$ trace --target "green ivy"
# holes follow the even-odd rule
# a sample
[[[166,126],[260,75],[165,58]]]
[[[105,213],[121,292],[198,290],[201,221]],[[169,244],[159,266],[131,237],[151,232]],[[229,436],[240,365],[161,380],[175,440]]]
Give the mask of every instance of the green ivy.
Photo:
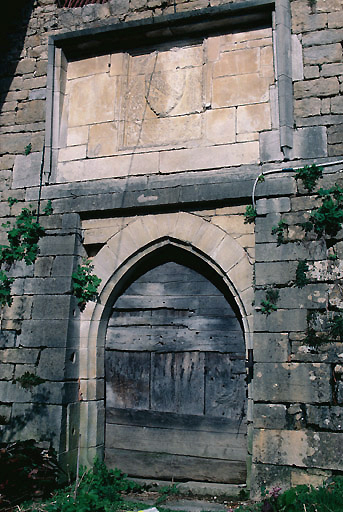
[[[300,169],[298,171],[295,175],[295,180],[301,180],[305,189],[309,192],[313,191],[319,179],[321,179],[323,175],[323,168],[319,167],[314,164],[310,166],[307,165]]]
[[[43,213],[48,216],[52,215],[53,211],[51,200],[48,200],[47,204],[43,210]]]
[[[11,306],[13,299],[11,296],[11,286],[14,282],[14,278],[9,278],[6,273],[2,270],[0,270],[0,307],[9,306]]]
[[[85,307],[87,302],[97,299],[98,295],[97,290],[102,280],[96,276],[92,274],[94,267],[88,259],[84,259],[82,265],[78,265],[77,271],[72,273],[73,289],[73,295],[76,297],[81,310],[82,311]]]
[[[267,316],[272,313],[272,312],[277,310],[277,308],[276,304],[279,298],[279,290],[270,289],[266,291],[266,299],[261,301],[261,313],[267,315]]]
[[[39,240],[45,233],[44,229],[37,221],[36,223],[35,211],[30,208],[23,208],[20,214],[16,218],[14,226],[11,228],[10,221],[2,225],[8,229],[7,234],[9,244],[0,246],[0,264],[6,264],[11,265],[16,261],[20,261],[24,260],[27,265],[30,265],[34,263],[38,254],[38,244]]]
[[[41,237],[45,235],[45,230],[39,223],[36,218],[36,212],[30,205],[29,208],[23,208],[21,212],[15,219],[14,226],[11,227],[11,223],[7,222],[1,225],[7,230],[8,245],[0,245],[0,269],[4,265],[7,269],[16,262],[24,260],[28,266],[34,263],[38,254],[38,243]],[[11,286],[14,280],[13,278],[9,278],[4,270],[0,270],[0,307],[11,306],[13,300],[11,296]],[[17,202],[17,199],[9,197],[8,202],[10,206]],[[47,203],[50,208],[44,213],[48,214],[52,213],[51,204]]]
[[[39,385],[45,382],[45,380],[38,376],[33,373],[26,371],[22,376],[12,381],[13,384],[17,382],[18,382],[20,386],[24,389],[30,389],[31,391],[32,387],[34,387]]]
[[[10,207],[12,207],[14,204],[19,202],[17,198],[9,197],[8,197],[7,201]]]
[[[331,237],[335,237],[342,227],[343,217],[343,189],[336,184],[335,186],[327,190],[321,189],[318,191],[319,195],[322,199],[322,204],[319,208],[312,212],[309,221],[313,226],[314,231],[319,237],[323,235]]]
[[[278,225],[273,227],[271,233],[273,235],[277,235],[277,246],[287,243],[285,239],[285,230],[287,230],[288,226],[288,224],[283,220],[278,221]]]
[[[297,287],[302,288],[307,284],[309,283],[309,279],[308,279],[306,274],[309,269],[307,262],[304,260],[300,260],[298,263],[296,271],[296,280],[295,282]]]
[[[30,143],[25,147],[24,151],[26,156],[28,156],[32,151],[32,144]]]
[[[246,209],[244,216],[245,217],[244,222],[246,224],[254,223],[256,218],[257,214],[256,208],[253,207],[253,205],[248,205],[247,204]]]
[[[337,340],[341,342],[343,342],[343,316],[340,314],[335,314],[329,321],[329,335],[330,339]]]

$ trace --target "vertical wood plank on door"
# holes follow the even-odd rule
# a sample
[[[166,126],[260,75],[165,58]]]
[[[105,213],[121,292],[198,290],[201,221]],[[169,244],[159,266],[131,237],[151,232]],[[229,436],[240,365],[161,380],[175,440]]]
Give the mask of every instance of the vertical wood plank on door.
[[[146,352],[129,352],[107,351],[106,356],[106,404],[108,407],[142,409],[149,409],[150,379],[150,353]]]
[[[182,414],[203,414],[204,406],[204,362],[205,358],[204,353],[198,352],[176,352],[172,353],[152,353],[151,366],[151,408],[156,411],[171,412],[176,412]]]

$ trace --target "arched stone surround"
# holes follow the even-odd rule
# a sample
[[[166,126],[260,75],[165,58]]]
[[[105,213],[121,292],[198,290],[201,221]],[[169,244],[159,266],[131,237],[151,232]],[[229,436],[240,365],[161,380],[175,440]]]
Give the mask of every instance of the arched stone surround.
[[[93,259],[94,273],[102,279],[97,303],[89,303],[81,316],[80,351],[80,411],[81,463],[89,465],[97,453],[101,454],[104,441],[104,353],[105,335],[109,313],[114,301],[122,291],[134,270],[140,262],[162,248],[171,245],[189,252],[211,267],[218,275],[231,293],[240,312],[245,337],[246,349],[252,348],[252,338],[253,266],[246,252],[226,231],[195,214],[181,212],[177,213],[142,216],[134,220],[112,236]],[[248,406],[248,420],[251,414]]]

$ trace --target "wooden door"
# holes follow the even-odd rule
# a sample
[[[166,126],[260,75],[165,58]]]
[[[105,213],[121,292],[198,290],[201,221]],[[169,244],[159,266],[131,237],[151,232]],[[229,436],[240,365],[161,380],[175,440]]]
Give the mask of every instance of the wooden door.
[[[241,484],[246,478],[246,418],[245,351],[242,329],[236,316],[225,297],[210,281],[194,270],[169,261],[149,271],[132,283],[116,301],[107,328],[105,357],[106,395],[105,460],[110,467],[118,467],[131,476],[181,481],[191,480]]]

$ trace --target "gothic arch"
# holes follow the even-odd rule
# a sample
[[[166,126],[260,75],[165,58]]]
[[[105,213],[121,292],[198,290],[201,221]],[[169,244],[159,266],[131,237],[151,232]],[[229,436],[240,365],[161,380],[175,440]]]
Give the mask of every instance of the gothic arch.
[[[89,303],[81,316],[80,353],[80,384],[82,395],[80,422],[82,458],[84,464],[90,464],[95,455],[103,447],[103,415],[104,411],[103,394],[103,363],[104,341],[109,311],[115,299],[121,292],[123,281],[142,260],[160,249],[169,245],[187,251],[204,262],[218,274],[230,292],[240,312],[247,349],[252,348],[251,334],[252,330],[252,320],[253,266],[243,248],[225,231],[199,216],[189,213],[181,213],[149,215],[135,219],[118,232],[112,235],[93,260],[94,271],[102,280],[97,303]]]

